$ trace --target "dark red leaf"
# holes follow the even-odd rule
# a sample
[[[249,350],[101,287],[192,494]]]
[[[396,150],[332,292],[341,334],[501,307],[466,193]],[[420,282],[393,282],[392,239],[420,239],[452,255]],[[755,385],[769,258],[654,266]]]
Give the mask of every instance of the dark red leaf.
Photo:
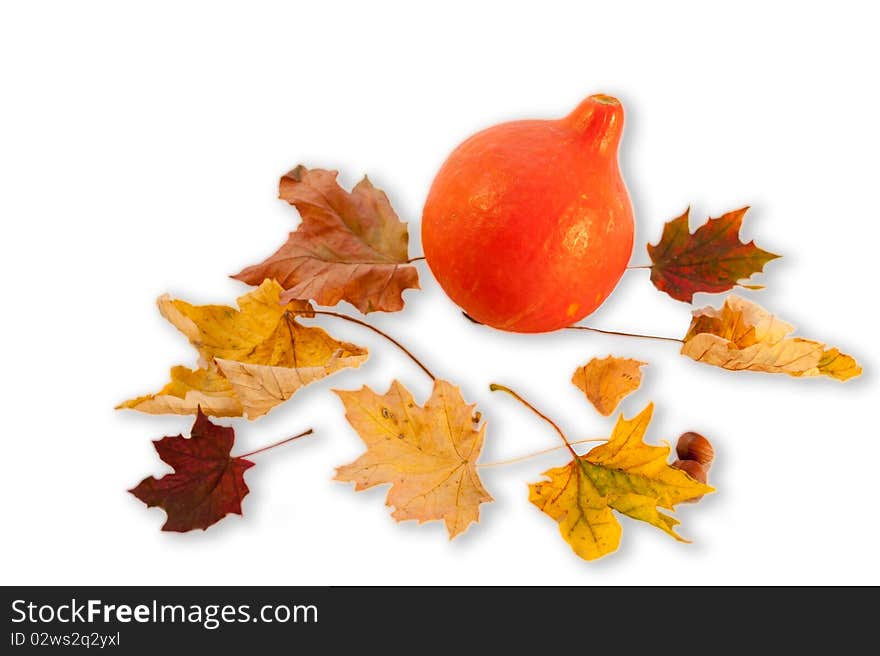
[[[154,442],[155,449],[162,460],[173,467],[175,471],[160,478],[148,477],[129,492],[151,507],[162,507],[168,518],[161,530],[183,532],[198,528],[205,529],[232,513],[241,514],[241,500],[249,492],[242,475],[254,463],[239,457],[231,457],[230,453],[234,443],[234,432],[233,428],[215,425],[199,410],[188,439],[181,435],[165,437]]]

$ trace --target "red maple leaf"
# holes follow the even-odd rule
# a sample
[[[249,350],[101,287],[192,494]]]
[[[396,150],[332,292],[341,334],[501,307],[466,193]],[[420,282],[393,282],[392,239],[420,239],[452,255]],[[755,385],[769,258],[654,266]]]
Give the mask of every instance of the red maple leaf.
[[[673,220],[666,223],[660,241],[655,245],[648,244],[647,248],[651,261],[651,280],[656,288],[667,293],[674,299],[691,303],[696,292],[721,293],[731,289],[738,284],[751,289],[760,289],[759,285],[744,284],[739,282],[763,270],[764,265],[780,256],[757,247],[753,241],[744,244],[739,238],[739,232],[748,207],[743,207],[715,219],[710,218],[692,234],[689,228],[689,209]]]
[[[161,530],[183,532],[198,528],[205,529],[232,513],[241,514],[241,501],[249,491],[242,474],[255,463],[240,457],[232,457],[230,453],[234,443],[234,432],[232,428],[213,424],[199,409],[188,439],[181,435],[167,436],[154,442],[155,449],[162,460],[173,467],[175,471],[160,478],[149,477],[129,491],[149,507],[162,507],[168,516]]]

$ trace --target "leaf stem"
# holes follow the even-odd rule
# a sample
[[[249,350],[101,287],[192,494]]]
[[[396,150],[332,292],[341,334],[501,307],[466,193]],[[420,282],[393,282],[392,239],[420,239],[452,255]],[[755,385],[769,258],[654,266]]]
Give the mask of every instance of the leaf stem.
[[[630,266],[626,267],[626,270],[645,269],[652,269],[654,265],[632,265],[634,266]]]
[[[298,434],[273,443],[263,447],[235,457],[240,458],[246,458],[268,450],[313,433],[313,429],[310,428]]]
[[[364,327],[381,336],[393,344],[411,359],[432,381],[436,380],[435,375],[417,358],[405,347],[395,339],[381,330],[366,322],[351,316],[336,312],[315,310],[304,310],[302,311],[289,311],[295,314],[308,315],[320,315],[336,317]]]
[[[614,331],[606,330],[585,326],[572,325],[574,326],[568,326],[564,329],[571,330],[583,330],[605,334],[619,336],[623,336],[676,342],[683,343],[683,340],[677,338],[662,336]]]
[[[411,263],[422,260],[426,260],[426,256],[420,256],[412,258],[411,258],[407,260],[407,263]]]
[[[477,468],[502,466],[522,461],[536,457],[565,448],[565,444],[548,448],[511,458],[487,463],[477,463]],[[608,438],[588,438],[570,442],[571,446],[587,443],[606,442]]]
[[[510,388],[499,384],[493,383],[489,385],[490,391],[502,391],[508,393],[538,416],[551,425],[558,434],[574,458],[578,457],[571,444],[559,426],[555,422]]]
[[[625,332],[605,330],[586,326],[580,326],[574,325],[563,328],[570,330],[583,330],[605,334],[619,336],[624,336],[649,339],[678,342],[683,344],[683,340],[677,338]],[[486,325],[472,317],[462,310],[462,315],[469,321],[478,325]]]

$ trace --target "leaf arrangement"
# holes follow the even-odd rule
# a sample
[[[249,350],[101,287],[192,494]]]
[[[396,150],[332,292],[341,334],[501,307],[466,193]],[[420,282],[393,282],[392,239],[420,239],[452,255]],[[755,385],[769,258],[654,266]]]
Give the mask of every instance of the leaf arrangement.
[[[196,415],[189,437],[169,436],[154,442],[159,457],[175,470],[161,478],[148,477],[130,491],[139,500],[166,510],[165,531],[205,529],[232,513],[241,514],[241,501],[248,491],[243,474],[255,464],[247,458],[311,433],[311,429],[247,454],[232,456],[234,430],[211,422],[208,416],[258,418],[295,395],[300,388],[343,369],[360,367],[369,357],[366,348],[335,339],[321,327],[301,323],[328,317],[346,320],[376,332],[404,351],[433,381],[433,391],[422,406],[397,379],[383,395],[368,389],[337,391],[347,419],[367,448],[355,462],[338,467],[335,478],[361,489],[389,484],[387,500],[395,520],[444,521],[451,540],[479,520],[480,506],[493,500],[479,477],[480,467],[507,464],[478,462],[488,429],[474,405],[466,403],[458,386],[436,377],[399,342],[358,317],[314,308],[347,302],[363,313],[404,309],[403,291],[419,288],[418,272],[408,251],[408,226],[397,217],[386,195],[365,178],[349,193],[338,184],[336,172],[299,166],[282,177],[279,196],[297,209],[301,222],[273,256],[232,276],[255,287],[237,300],[237,308],[225,305],[195,305],[163,295],[158,301],[159,312],[187,338],[199,355],[195,367],[173,366],[168,384],[157,392],[134,398],[117,406],[147,413]],[[630,420],[619,414],[606,439],[570,441],[558,424],[507,386],[492,384],[490,389],[508,393],[548,423],[572,458],[568,464],[545,471],[543,479],[529,485],[529,500],[558,524],[561,535],[579,557],[591,561],[617,549],[621,536],[620,515],[649,523],[680,541],[676,519],[667,513],[679,503],[696,501],[714,490],[705,481],[714,453],[708,440],[690,430],[680,437],[674,461],[669,448],[645,442],[653,410],[652,403]],[[854,358],[820,342],[791,336],[794,328],[745,298],[729,294],[720,307],[695,310],[684,338],[660,338],[680,343],[682,356],[717,367],[804,377],[824,376],[844,381],[862,373]],[[665,225],[660,242],[648,246],[649,267],[654,286],[677,300],[690,303],[697,292],[723,293],[738,285],[757,290],[750,278],[778,256],[738,238],[747,207],[709,220],[691,233],[688,211]],[[602,417],[612,415],[622,399],[640,387],[644,362],[611,356],[591,360],[573,370],[572,381]],[[602,442],[584,454],[578,452],[584,442]],[[610,332],[586,326],[570,326],[574,329]]]

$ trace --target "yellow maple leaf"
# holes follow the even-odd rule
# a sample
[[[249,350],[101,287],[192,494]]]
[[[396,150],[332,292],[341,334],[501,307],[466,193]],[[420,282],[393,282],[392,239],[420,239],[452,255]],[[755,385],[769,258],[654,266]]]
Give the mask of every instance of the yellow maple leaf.
[[[725,298],[724,305],[719,309],[707,307],[694,311],[689,329],[683,341],[681,353],[697,361],[731,370],[746,370],[786,374],[797,377],[827,376],[842,381],[859,375],[862,370],[853,357],[815,341],[789,336],[794,330],[793,326],[777,318],[756,304],[736,295]]]
[[[273,280],[266,280],[256,289],[238,299],[239,309],[222,305],[195,306],[165,295],[157,301],[161,314],[184,334],[199,352],[201,368],[194,372],[184,367],[172,368],[172,382],[156,394],[144,396],[125,402],[119,406],[150,413],[194,414],[200,405],[204,414],[257,418],[292,396],[301,387],[343,368],[360,366],[367,359],[367,349],[336,340],[320,328],[305,326],[296,321],[296,316],[304,316],[311,307],[307,302],[295,301],[285,305],[280,303],[281,286]]]
[[[621,400],[640,386],[641,380],[641,372],[640,367],[648,363],[632,359],[609,356],[603,359],[593,358],[585,365],[575,370],[571,382],[585,393],[587,398],[600,414],[606,416],[611,415]]]
[[[477,473],[476,465],[484,440],[485,426],[475,421],[474,406],[465,403],[458,388],[438,378],[424,408],[417,405],[409,391],[395,380],[386,394],[380,396],[366,386],[356,391],[336,391],[345,406],[346,418],[367,446],[367,451],[352,463],[337,468],[335,480],[354,482],[356,491],[387,483],[392,484],[387,496],[387,505],[394,507],[392,515],[397,521],[416,520],[420,523],[432,520],[444,520],[451,539],[465,531],[472,522],[479,521],[479,504],[492,501]]]
[[[530,484],[530,501],[559,523],[560,533],[579,557],[592,560],[614,551],[618,546],[622,528],[612,510],[654,525],[678,540],[686,541],[673,530],[679,521],[659,511],[658,507],[673,510],[675,504],[712,492],[713,488],[695,480],[682,471],[668,465],[669,446],[648,446],[643,439],[653,411],[652,403],[632,420],[619,417],[609,441],[574,459],[566,465],[543,473],[549,480]]]

